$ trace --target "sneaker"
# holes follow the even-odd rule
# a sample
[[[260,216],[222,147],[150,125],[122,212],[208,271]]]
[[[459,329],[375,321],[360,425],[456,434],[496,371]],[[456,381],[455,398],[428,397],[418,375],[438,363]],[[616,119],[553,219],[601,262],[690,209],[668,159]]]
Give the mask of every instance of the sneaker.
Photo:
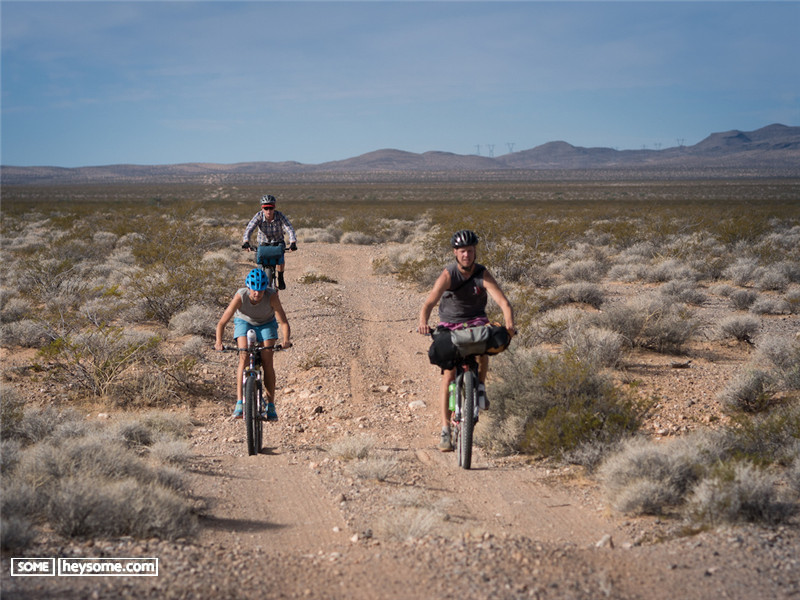
[[[486,394],[485,384],[479,382],[478,389],[478,398],[479,406],[481,410],[489,410],[490,406],[490,402]]]
[[[449,452],[453,451],[453,447],[451,441],[451,434],[449,428],[443,428],[441,434],[440,442],[438,446],[438,449],[443,452]]]
[[[285,290],[286,286],[283,272],[278,272],[277,277],[278,275],[278,289],[281,290]]]
[[[233,418],[236,419],[241,419],[243,416],[243,404],[241,400],[237,400],[233,414]]]
[[[267,404],[266,417],[266,421],[278,421],[278,416],[275,409],[274,403],[270,402]]]

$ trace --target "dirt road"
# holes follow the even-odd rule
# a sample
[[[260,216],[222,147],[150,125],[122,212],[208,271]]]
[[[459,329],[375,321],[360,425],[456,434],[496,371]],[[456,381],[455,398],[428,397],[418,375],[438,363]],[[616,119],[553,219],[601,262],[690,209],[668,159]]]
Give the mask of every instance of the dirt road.
[[[455,455],[437,452],[439,426],[435,398],[439,372],[426,361],[427,339],[416,333],[416,319],[424,294],[372,272],[371,263],[385,248],[332,244],[308,244],[287,258],[287,290],[280,293],[292,327],[294,348],[276,355],[279,422],[265,425],[265,451],[254,458],[246,455],[243,422],[229,420],[232,408],[233,358],[209,352],[205,376],[220,393],[192,410],[198,423],[192,438],[197,456],[193,492],[206,508],[199,538],[185,542],[131,541],[110,550],[160,557],[160,574],[156,581],[106,581],[60,586],[56,595],[82,597],[88,588],[96,597],[409,599],[426,598],[683,598],[788,598],[800,593],[796,530],[745,528],[678,536],[676,524],[656,519],[631,519],[608,511],[596,484],[576,470],[518,458],[497,459],[477,450],[472,471],[458,469]],[[338,458],[331,448],[347,439],[372,443],[369,458],[349,461]],[[32,597],[57,588],[38,583],[10,597]]]

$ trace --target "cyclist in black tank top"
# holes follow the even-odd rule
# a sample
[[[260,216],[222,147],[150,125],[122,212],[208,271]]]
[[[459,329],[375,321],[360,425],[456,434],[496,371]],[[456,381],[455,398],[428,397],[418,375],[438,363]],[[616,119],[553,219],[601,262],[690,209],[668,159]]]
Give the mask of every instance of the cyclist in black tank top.
[[[475,233],[469,230],[460,230],[452,236],[451,243],[456,261],[448,266],[441,273],[424,303],[419,316],[418,332],[427,336],[431,331],[428,321],[434,306],[439,303],[440,325],[450,328],[467,327],[488,323],[485,308],[489,296],[495,301],[503,313],[504,324],[512,337],[515,333],[512,306],[494,278],[484,266],[475,262],[478,239]],[[452,451],[449,426],[450,416],[448,400],[449,384],[455,379],[455,370],[443,370],[440,386],[440,413],[443,425],[439,450]],[[479,356],[479,393],[485,394],[485,381],[488,370],[488,356]]]

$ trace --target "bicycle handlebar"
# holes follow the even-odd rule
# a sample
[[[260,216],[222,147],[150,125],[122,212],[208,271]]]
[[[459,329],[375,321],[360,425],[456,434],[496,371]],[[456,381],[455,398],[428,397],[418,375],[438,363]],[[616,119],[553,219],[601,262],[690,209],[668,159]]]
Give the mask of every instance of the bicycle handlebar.
[[[277,344],[271,347],[261,346],[256,346],[256,350],[270,350],[276,352],[287,350],[291,348],[291,346],[285,348],[281,344]],[[236,346],[223,346],[221,351],[236,352],[249,352],[250,348],[246,347],[244,348],[240,348]]]

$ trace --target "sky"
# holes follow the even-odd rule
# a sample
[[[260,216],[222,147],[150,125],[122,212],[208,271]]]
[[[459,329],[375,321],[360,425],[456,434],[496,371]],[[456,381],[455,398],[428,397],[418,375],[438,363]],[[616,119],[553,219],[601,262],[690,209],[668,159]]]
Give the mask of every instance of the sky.
[[[432,151],[499,156],[557,140],[577,146],[634,149],[693,145],[716,131],[751,131],[773,123],[800,126],[800,2],[588,1],[426,1],[284,2],[262,1],[4,1],[0,2],[1,42],[0,161],[3,165],[76,167],[116,164],[235,163],[261,161],[318,164],[388,148],[417,153]]]

